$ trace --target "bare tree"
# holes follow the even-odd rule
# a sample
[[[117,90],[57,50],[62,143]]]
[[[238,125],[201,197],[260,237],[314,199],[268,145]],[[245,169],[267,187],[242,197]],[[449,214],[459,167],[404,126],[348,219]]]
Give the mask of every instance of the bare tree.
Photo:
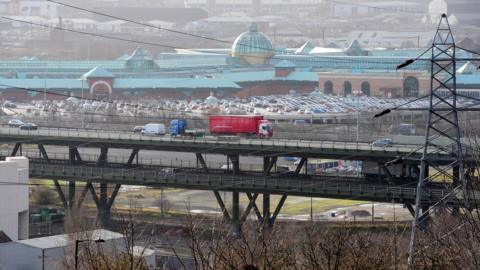
[[[111,243],[98,243],[96,236],[92,234],[93,230],[101,228],[98,222],[78,213],[72,213],[67,220],[66,228],[68,231],[70,244],[65,251],[65,256],[63,262],[64,269],[74,269],[76,260],[79,263],[77,269],[94,270],[121,270],[125,269],[136,270],[144,270],[149,269],[143,257],[146,248],[152,244],[154,230],[148,226],[141,226],[135,222],[134,209],[125,214],[115,213],[113,219],[115,220],[116,230],[124,236],[120,239],[116,240]],[[137,243],[145,248],[135,249]],[[79,248],[75,250],[76,243]]]

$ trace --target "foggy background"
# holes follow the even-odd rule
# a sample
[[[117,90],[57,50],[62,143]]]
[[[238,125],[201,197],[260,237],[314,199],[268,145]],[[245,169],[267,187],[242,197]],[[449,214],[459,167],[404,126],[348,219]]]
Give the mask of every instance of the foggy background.
[[[256,22],[260,31],[268,35],[276,48],[299,47],[307,41],[321,47],[342,47],[346,43],[356,40],[365,48],[407,48],[428,46],[441,13],[447,12],[458,42],[468,37],[471,47],[480,42],[480,6],[477,0],[361,0],[175,0],[66,0],[61,2],[133,20],[155,25],[164,28],[187,32],[233,42],[249,23]],[[0,15],[45,25],[55,26],[130,39],[163,44],[174,47],[191,48],[229,48],[228,44],[140,26],[107,17],[62,6],[43,0],[8,0],[0,2]],[[115,42],[111,40],[65,32],[6,20],[0,18],[1,44],[0,59],[17,59],[23,57],[35,57],[43,59],[63,59],[90,60],[115,59],[135,49],[136,45],[126,42]],[[153,58],[161,52],[175,51],[171,48],[144,45]]]

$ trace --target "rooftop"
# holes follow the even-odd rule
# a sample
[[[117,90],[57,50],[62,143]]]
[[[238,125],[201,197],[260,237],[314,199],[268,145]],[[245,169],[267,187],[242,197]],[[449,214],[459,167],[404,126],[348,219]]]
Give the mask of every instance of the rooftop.
[[[48,249],[69,246],[70,238],[68,234],[59,235],[44,237],[17,241],[22,244],[41,249]],[[121,239],[123,236],[122,234],[102,229],[99,229],[88,232],[92,240],[98,239],[109,240]]]
[[[97,66],[95,67],[86,73],[81,76],[81,78],[85,79],[92,78],[111,78],[115,77],[114,75],[102,67],[101,66]]]

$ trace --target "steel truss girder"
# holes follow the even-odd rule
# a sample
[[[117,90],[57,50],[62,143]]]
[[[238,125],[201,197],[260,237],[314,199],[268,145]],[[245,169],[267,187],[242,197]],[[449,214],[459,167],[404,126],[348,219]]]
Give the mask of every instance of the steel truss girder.
[[[73,147],[69,147],[69,161],[71,165],[82,164],[83,162],[80,154],[77,147],[71,146]]]
[[[260,211],[256,203],[256,201],[259,195],[258,193],[245,193],[250,201],[240,217],[240,213],[239,192],[232,192],[232,209],[230,214],[225,205],[225,204],[218,191],[213,191],[214,195],[221,210],[225,220],[230,223],[230,234],[236,235],[236,234],[240,233],[242,224],[245,222],[252,210],[254,211],[260,224],[267,227],[272,228],[288,196],[283,194],[280,200],[273,213],[273,215],[270,211],[270,194],[263,194],[263,215]]]
[[[274,156],[270,157],[264,157],[264,176],[270,176],[271,172],[271,171],[276,164],[278,159],[278,157],[277,156]]]
[[[101,147],[100,150],[100,154],[97,161],[97,166],[106,166],[108,163],[108,147]]]
[[[76,182],[74,181],[68,181],[68,198],[65,194],[58,180],[54,179],[53,181],[55,186],[55,188],[61,201],[63,205],[65,210],[69,211],[73,210],[75,202],[75,194]]]
[[[295,170],[295,175],[299,175],[303,166],[307,163],[307,158],[303,158],[303,156],[300,161]]]
[[[132,164],[135,158],[136,158],[136,163],[138,166],[138,158],[139,150],[140,149],[136,148],[134,149],[133,149],[131,154],[130,155],[126,165],[126,167],[130,167]]]
[[[22,155],[22,143],[16,143],[13,150],[12,151],[10,155],[11,156],[16,156],[18,152],[19,151],[20,151],[20,155]]]
[[[44,144],[38,144],[38,148],[42,157],[44,158],[47,163],[50,163],[50,161],[47,153],[43,145]]]
[[[76,181],[68,181],[68,198],[66,197],[60,184],[58,180],[53,180],[57,192],[63,205],[67,212],[76,209],[80,208],[85,198],[87,193],[90,191],[93,200],[97,208],[99,218],[103,225],[108,224],[112,207],[121,186],[120,184],[116,184],[112,193],[109,197],[108,194],[108,187],[106,183],[100,183],[100,192],[98,196],[92,183],[88,181],[83,189],[81,194],[75,206],[75,201]]]
[[[99,192],[98,196],[91,182],[88,182],[85,188],[89,190],[96,205],[98,213],[98,218],[103,226],[105,226],[109,224],[111,212],[111,209],[118,193],[121,186],[120,184],[116,184],[112,193],[110,197],[108,195],[108,184],[104,183],[99,183]]]
[[[197,167],[198,165],[199,164],[204,171],[204,172],[208,173],[209,172],[208,167],[204,158],[202,154],[200,153],[196,153],[197,163]]]
[[[239,155],[229,155],[227,156],[231,163],[232,164],[233,174],[236,175],[240,173],[240,159]],[[228,167],[227,169],[229,169]]]

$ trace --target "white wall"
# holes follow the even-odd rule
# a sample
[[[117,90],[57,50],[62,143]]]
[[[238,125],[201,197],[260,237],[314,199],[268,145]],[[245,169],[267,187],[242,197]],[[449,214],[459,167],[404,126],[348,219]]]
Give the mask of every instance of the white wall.
[[[28,179],[29,167],[28,159],[24,157],[7,157],[6,161],[0,162],[0,218],[0,230],[4,231],[13,241],[28,238],[28,205],[29,201],[28,190]]]
[[[3,270],[42,270],[42,250],[37,248],[31,247],[15,242],[0,244],[0,269]]]

